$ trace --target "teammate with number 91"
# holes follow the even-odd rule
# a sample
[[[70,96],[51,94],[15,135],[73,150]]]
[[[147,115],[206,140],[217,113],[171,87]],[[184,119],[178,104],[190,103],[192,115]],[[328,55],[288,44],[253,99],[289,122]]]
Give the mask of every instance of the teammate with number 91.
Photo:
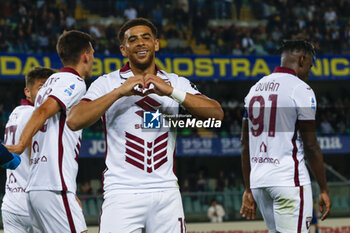
[[[321,212],[323,212],[322,221],[329,215],[331,206],[323,165],[322,153],[317,141],[315,129],[316,100],[314,92],[305,82],[308,78],[315,50],[311,44],[304,40],[289,40],[283,42],[281,49],[281,66],[275,68],[273,73],[260,79],[250,90],[245,99],[245,112],[243,121],[242,140],[242,169],[246,189],[243,195],[241,214],[248,219],[254,219],[256,206],[257,205],[270,232],[294,233],[309,232],[312,216],[312,192],[310,178],[305,163],[305,157],[320,187],[319,203]]]

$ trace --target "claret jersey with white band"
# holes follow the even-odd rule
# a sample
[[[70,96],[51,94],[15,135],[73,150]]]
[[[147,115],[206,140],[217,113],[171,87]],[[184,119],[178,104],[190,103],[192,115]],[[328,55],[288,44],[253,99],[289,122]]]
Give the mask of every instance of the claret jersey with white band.
[[[66,123],[66,118],[69,111],[81,98],[86,93],[86,86],[84,81],[74,69],[64,67],[59,72],[50,76],[38,93],[35,102],[35,108],[37,108],[49,97],[53,98],[61,105],[61,110],[46,121],[41,129],[37,132],[32,141],[32,157],[30,161],[31,167],[30,176],[27,191],[36,190],[67,191],[76,193],[76,178],[78,170],[78,158],[81,141],[81,130],[73,132],[68,127]]]
[[[314,92],[305,82],[298,78],[293,70],[287,68],[277,67],[273,73],[260,79],[250,90],[249,94],[245,97],[245,106],[246,112],[244,117],[248,119],[249,137],[250,165],[251,165],[250,182],[251,188],[275,186],[302,186],[310,183],[310,178],[305,164],[303,146],[297,126],[297,121],[314,121],[316,112],[316,100]]]
[[[21,155],[21,163],[15,170],[11,170],[7,169],[6,174],[5,195],[3,198],[2,206],[2,210],[18,215],[25,216],[29,216],[27,202],[27,194],[25,193],[28,179],[30,166],[29,165],[29,152],[27,148]],[[5,127],[5,132],[4,143],[7,145],[16,145],[29,118],[34,110],[34,106],[27,100],[23,99],[21,102],[21,106],[16,107],[9,117],[9,119]]]
[[[105,157],[106,169],[103,174],[104,192],[105,197],[113,193],[132,192],[142,192],[163,190],[169,188],[178,188],[177,179],[173,171],[175,150],[176,135],[175,131],[168,128],[154,129],[142,129],[143,111],[155,111],[159,110],[162,114],[178,114],[179,104],[171,98],[166,96],[159,96],[155,94],[150,94],[146,96],[140,96],[136,95],[120,98],[110,107],[102,117],[105,130],[106,150]],[[134,76],[128,64],[121,69],[100,77],[92,83],[83,99],[92,101],[101,97],[119,87],[130,77]],[[175,74],[167,73],[157,69],[157,75],[177,89],[193,94],[200,94],[194,85],[188,80]]]

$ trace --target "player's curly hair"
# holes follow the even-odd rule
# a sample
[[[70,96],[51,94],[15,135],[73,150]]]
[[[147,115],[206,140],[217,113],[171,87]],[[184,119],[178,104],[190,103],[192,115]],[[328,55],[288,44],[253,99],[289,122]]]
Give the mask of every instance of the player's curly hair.
[[[314,47],[309,41],[302,39],[297,39],[293,40],[283,40],[281,44],[280,51],[282,53],[288,51],[303,51],[306,53],[310,54],[311,56],[315,56],[316,54],[315,48]]]
[[[154,24],[149,20],[145,18],[137,18],[130,20],[123,24],[118,33],[118,38],[121,44],[123,44],[124,40],[124,35],[127,30],[135,26],[138,26],[143,25],[148,27],[151,29],[153,36],[157,38],[158,36],[158,31]]]

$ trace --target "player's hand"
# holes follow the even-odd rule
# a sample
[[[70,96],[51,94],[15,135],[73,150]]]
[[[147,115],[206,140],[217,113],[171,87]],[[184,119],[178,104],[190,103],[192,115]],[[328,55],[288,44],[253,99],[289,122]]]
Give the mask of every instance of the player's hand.
[[[141,75],[137,75],[127,79],[120,87],[116,89],[119,93],[122,96],[141,95],[143,95],[142,91],[144,87],[144,80],[142,76]],[[137,90],[138,89],[140,90]]]
[[[243,195],[242,205],[241,207],[240,214],[245,218],[249,220],[252,219],[252,220],[255,219],[256,211],[256,203],[253,196],[251,191],[248,191],[246,190]]]
[[[150,89],[145,92],[144,94],[146,95],[154,93],[160,96],[170,96],[174,88],[167,83],[161,78],[155,75],[151,74],[147,74],[144,78],[145,86],[146,88],[150,88]],[[153,88],[151,88],[150,87],[151,85],[152,84],[153,84]]]
[[[321,213],[323,213],[323,215],[321,217],[322,222],[324,220],[325,220],[330,213],[331,205],[331,201],[328,192],[321,192],[318,199],[319,205],[319,209]]]
[[[26,148],[25,145],[19,144],[15,145],[4,145],[7,149],[9,152],[14,153],[19,155],[23,153]]]

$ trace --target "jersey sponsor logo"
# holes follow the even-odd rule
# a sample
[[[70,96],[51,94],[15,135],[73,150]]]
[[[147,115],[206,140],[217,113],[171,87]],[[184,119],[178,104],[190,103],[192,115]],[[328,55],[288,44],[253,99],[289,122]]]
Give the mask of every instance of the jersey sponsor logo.
[[[262,152],[266,153],[267,151],[267,147],[265,143],[263,141],[260,146],[260,152]]]
[[[9,182],[7,183],[13,184],[11,183],[16,183],[17,181],[17,180],[12,172],[9,176]]]
[[[39,143],[36,141],[34,141],[32,147],[32,148],[34,152],[34,153],[39,152]]]
[[[280,161],[277,159],[272,158],[268,157],[252,157],[251,160],[252,163],[268,163],[278,165],[280,164]]]
[[[31,158],[29,163],[30,163],[31,166],[32,164],[35,165],[39,163],[40,162],[47,162],[47,157],[46,156],[42,156],[42,157],[35,158]]]
[[[70,85],[67,89],[64,90],[65,94],[66,93],[70,96],[71,96],[75,88],[75,84]]]
[[[160,129],[161,127],[161,121],[162,117],[160,112],[159,114],[159,110],[155,111],[144,111],[143,114],[143,128],[146,129]]]
[[[11,173],[8,178],[8,182],[7,183],[6,188],[8,191],[16,193],[21,192],[25,192],[25,188],[22,187],[17,185],[16,187],[17,182],[17,180],[13,173]],[[14,185],[15,187],[13,187]]]
[[[161,135],[154,140],[149,142],[142,139],[132,134],[125,132],[126,141],[125,160],[128,163],[140,169],[151,173],[156,170],[168,161],[167,154],[167,144],[168,132]]]

